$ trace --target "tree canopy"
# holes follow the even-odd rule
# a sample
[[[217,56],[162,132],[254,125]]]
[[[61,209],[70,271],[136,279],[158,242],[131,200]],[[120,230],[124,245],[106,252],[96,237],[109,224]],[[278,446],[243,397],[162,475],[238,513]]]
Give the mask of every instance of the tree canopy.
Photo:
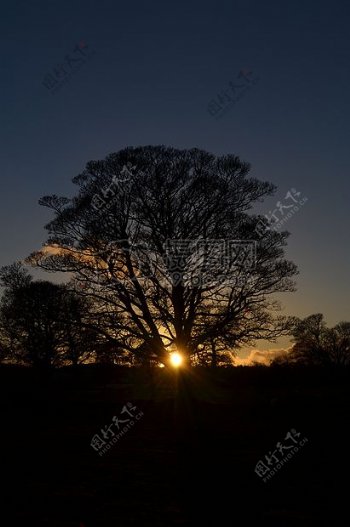
[[[292,349],[286,354],[282,355],[275,360],[273,364],[300,364],[316,366],[345,366],[350,364],[350,322],[340,322],[331,328],[328,328],[324,320],[323,314],[317,313],[309,316],[303,319],[295,318],[292,327],[291,333],[294,343]]]
[[[90,358],[96,350],[98,341],[97,335],[91,324],[89,304],[87,300],[77,295],[64,285],[42,280],[34,281],[24,267],[19,264],[15,264],[0,269],[0,280],[5,289],[0,304],[0,346],[2,350],[2,359],[7,359],[11,362],[47,369],[56,366],[68,364],[76,365]]]
[[[202,355],[225,346],[233,350],[261,338],[272,340],[287,330],[287,320],[279,314],[280,307],[273,294],[294,291],[293,277],[297,272],[295,264],[285,259],[284,250],[289,233],[267,230],[263,238],[256,235],[257,224],[268,220],[252,212],[252,207],[275,191],[274,185],[249,177],[250,166],[233,155],[215,156],[199,149],[179,150],[162,146],[127,148],[109,155],[105,160],[88,162],[84,171],[72,180],[78,187],[78,193],[70,198],[53,195],[43,197],[39,202],[53,211],[54,217],[47,227],[49,237],[43,248],[29,256],[28,262],[49,271],[71,273],[76,292],[94,300],[97,317],[104,322],[104,331],[119,343],[120,349],[163,362],[167,362],[168,352],[178,348],[191,361],[199,360]]]

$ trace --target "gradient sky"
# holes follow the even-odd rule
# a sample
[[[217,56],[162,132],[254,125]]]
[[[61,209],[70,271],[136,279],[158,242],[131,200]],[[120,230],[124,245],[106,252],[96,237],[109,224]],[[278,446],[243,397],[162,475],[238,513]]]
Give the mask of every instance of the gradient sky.
[[[303,317],[315,312],[323,312],[330,326],[341,320],[349,320],[349,213],[350,43],[350,4],[346,1],[297,1],[286,3],[278,1],[196,1],[167,3],[163,1],[122,3],[109,0],[41,1],[15,0],[1,3],[1,32],[1,152],[0,265],[9,264],[39,248],[46,238],[43,226],[52,216],[36,202],[44,194],[70,195],[76,191],[70,179],[81,171],[88,160],[104,158],[108,154],[128,146],[163,144],[180,148],[198,147],[216,154],[233,153],[252,164],[251,175],[275,183],[279,190],[262,208],[267,214],[290,188],[296,188],[309,200],[285,226],[291,233],[287,256],[299,265],[298,293],[282,295],[286,313]],[[242,68],[250,69],[260,80],[218,120],[207,112],[207,105],[235,79]],[[43,81],[67,56],[80,57],[83,51],[91,55],[56,93],[44,86]],[[271,344],[261,343],[260,348],[272,348]]]

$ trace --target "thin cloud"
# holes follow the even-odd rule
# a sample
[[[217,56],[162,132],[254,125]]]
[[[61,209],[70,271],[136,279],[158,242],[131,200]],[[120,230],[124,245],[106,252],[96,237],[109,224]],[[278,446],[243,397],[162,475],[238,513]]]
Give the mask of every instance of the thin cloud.
[[[287,354],[291,349],[291,347],[286,348],[263,350],[255,349],[251,350],[248,356],[244,358],[238,357],[234,358],[234,364],[237,366],[251,366],[255,364],[259,364],[268,366],[276,358],[283,355]]]

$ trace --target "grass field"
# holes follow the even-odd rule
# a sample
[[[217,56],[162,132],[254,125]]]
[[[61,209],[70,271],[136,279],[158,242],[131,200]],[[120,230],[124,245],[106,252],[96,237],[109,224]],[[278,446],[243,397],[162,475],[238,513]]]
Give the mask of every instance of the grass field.
[[[196,369],[184,377],[164,369],[151,372],[140,369],[82,367],[79,371],[61,370],[45,377],[26,369],[2,367],[0,371],[2,432],[1,437],[1,473],[3,484],[0,526],[100,527],[244,526],[248,525],[273,526],[350,525],[347,482],[349,463],[349,372],[329,372],[299,369],[293,371],[260,367],[217,370]],[[256,464],[272,451],[291,429],[296,429],[308,442],[266,482],[254,472]],[[102,456],[90,446],[91,438],[118,416],[129,401],[144,415]]]

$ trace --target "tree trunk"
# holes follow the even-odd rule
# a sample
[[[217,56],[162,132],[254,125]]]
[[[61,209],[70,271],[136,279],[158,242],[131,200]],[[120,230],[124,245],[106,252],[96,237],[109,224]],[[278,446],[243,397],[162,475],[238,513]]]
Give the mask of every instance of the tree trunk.
[[[211,362],[211,366],[212,368],[216,368],[217,366],[217,355],[216,346],[214,340],[211,340],[211,347],[212,353]]]

